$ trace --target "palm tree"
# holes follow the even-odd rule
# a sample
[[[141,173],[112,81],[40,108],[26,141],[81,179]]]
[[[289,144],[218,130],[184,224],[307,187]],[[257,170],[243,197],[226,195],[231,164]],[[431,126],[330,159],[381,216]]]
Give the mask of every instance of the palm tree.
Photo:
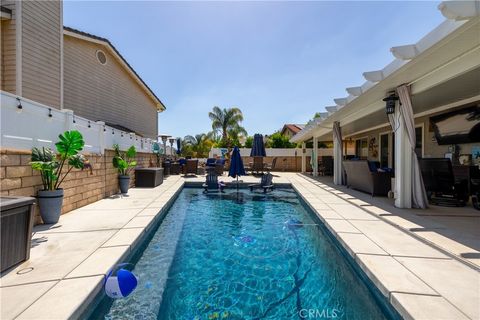
[[[240,138],[244,136],[245,140],[248,135],[247,131],[242,127],[239,126],[239,127],[228,130],[228,136],[230,144],[231,145],[240,145]]]
[[[201,158],[206,157],[208,154],[213,143],[209,139],[207,135],[202,133],[203,134],[197,134],[194,136],[188,135],[184,137],[184,141],[185,145],[189,146],[193,152],[194,152],[196,157]]]
[[[243,121],[243,115],[240,109],[235,107],[222,109],[216,106],[215,106],[211,112],[209,112],[209,117],[212,122],[212,130],[221,132],[222,138],[225,141],[227,141],[229,137],[229,132],[246,133],[245,129],[239,124]]]
[[[219,143],[221,140],[222,139],[218,132],[219,131],[213,130],[206,134],[209,140],[210,140],[214,143]]]

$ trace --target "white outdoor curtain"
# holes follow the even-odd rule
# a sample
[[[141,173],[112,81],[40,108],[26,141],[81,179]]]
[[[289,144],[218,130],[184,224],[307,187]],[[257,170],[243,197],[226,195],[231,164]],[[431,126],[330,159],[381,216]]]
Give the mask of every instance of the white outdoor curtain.
[[[311,152],[311,157],[310,162],[312,169],[312,174],[315,170],[315,166],[317,166],[318,162],[317,156],[315,152],[315,147],[314,147]]]
[[[342,137],[340,125],[339,121],[335,121],[333,125],[334,147],[334,155],[333,153],[334,161],[334,184],[338,185],[342,185],[343,175],[343,167],[342,162],[343,158]]]
[[[422,177],[418,160],[415,152],[416,140],[414,118],[412,104],[410,94],[410,87],[406,85],[401,85],[396,90],[400,100],[400,104],[399,109],[400,117],[399,121],[403,121],[405,126],[410,144],[413,152],[412,157],[412,207],[424,209],[428,207],[428,201]]]

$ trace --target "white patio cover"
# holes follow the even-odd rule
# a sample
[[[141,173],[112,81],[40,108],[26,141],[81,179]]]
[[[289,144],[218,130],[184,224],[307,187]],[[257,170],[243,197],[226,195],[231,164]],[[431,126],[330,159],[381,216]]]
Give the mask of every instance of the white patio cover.
[[[428,202],[418,160],[415,151],[416,140],[414,120],[413,110],[410,95],[410,87],[406,85],[397,86],[397,93],[400,99],[399,111],[401,119],[398,120],[404,122],[404,123],[413,153],[412,158],[412,199],[412,207],[424,209],[428,207]],[[401,155],[398,151],[396,154]]]
[[[341,132],[340,123],[336,120],[333,125],[333,135],[334,151],[333,155],[334,159],[334,185],[341,185],[343,180],[343,167],[342,163],[343,157],[342,136]]]

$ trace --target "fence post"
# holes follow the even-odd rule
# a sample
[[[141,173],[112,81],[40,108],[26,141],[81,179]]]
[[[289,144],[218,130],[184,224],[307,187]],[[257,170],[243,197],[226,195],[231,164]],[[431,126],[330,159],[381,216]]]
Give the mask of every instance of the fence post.
[[[105,153],[105,132],[105,122],[101,121],[96,121],[96,123],[98,126],[98,139],[100,152],[103,156]]]
[[[149,138],[147,138],[147,141],[145,149],[149,151],[146,152],[148,152],[152,150],[152,140]]]
[[[61,111],[64,113],[65,117],[65,130],[68,131],[72,130],[74,127],[74,114],[73,110],[67,109],[62,109]]]
[[[130,144],[135,146],[136,142],[135,141],[135,133],[131,132],[129,134],[131,142],[132,143]]]

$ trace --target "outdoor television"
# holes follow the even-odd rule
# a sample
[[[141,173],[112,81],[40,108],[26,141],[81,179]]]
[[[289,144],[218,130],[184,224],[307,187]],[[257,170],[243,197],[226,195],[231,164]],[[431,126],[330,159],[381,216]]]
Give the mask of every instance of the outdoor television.
[[[438,145],[442,145],[469,143],[480,142],[480,105],[469,107],[439,115],[430,118],[435,134]]]

